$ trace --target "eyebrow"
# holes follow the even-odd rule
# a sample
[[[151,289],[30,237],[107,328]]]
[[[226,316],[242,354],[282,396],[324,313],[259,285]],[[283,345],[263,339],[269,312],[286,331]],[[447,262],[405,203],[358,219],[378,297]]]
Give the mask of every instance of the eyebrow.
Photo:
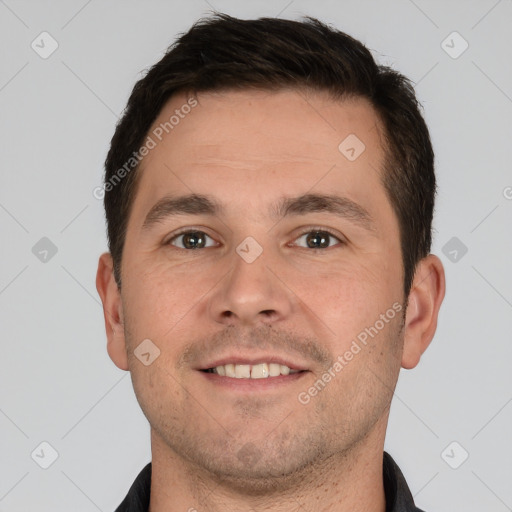
[[[274,219],[281,219],[289,216],[300,215],[304,215],[310,213],[319,213],[323,212],[333,214],[337,216],[351,221],[369,231],[375,231],[375,223],[370,213],[362,206],[348,198],[335,195],[323,194],[305,194],[297,197],[284,198],[271,207],[271,214]]]
[[[148,230],[154,225],[170,217],[181,215],[203,215],[216,216],[222,213],[223,209],[221,205],[212,198],[204,195],[196,194],[191,194],[177,197],[171,197],[167,196],[159,200],[150,210],[146,216],[142,228],[144,230]]]
[[[271,218],[277,221],[286,217],[302,215],[310,213],[330,213],[350,221],[369,231],[375,232],[375,222],[370,213],[362,206],[348,198],[335,195],[309,193],[294,197],[284,197],[272,205],[269,210]],[[224,212],[224,207],[212,197],[195,193],[181,196],[167,196],[159,200],[150,210],[146,216],[141,230],[148,230],[156,224],[168,218],[183,215],[197,215],[218,216]]]

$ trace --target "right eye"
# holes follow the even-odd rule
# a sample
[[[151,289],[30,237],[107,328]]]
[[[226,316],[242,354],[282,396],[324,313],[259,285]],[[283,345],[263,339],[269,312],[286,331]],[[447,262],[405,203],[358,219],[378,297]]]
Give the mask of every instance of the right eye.
[[[203,232],[198,230],[188,230],[175,235],[166,243],[172,245],[181,249],[186,249],[190,250],[197,249],[214,246],[216,243],[210,236]],[[207,239],[208,239],[213,243],[208,243]]]

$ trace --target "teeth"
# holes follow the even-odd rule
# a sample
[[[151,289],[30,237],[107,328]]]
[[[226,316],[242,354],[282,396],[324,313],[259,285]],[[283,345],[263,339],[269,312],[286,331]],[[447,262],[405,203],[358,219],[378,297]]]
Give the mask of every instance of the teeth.
[[[278,376],[281,374],[281,366],[280,364],[272,363],[270,364],[269,365],[269,373],[271,377]]]
[[[225,376],[234,378],[235,376],[236,378],[235,365],[233,364],[226,364],[225,366],[224,364],[225,372]],[[217,369],[218,367],[216,368],[217,371],[215,372],[220,374],[220,373]]]
[[[250,378],[251,366],[249,365],[235,365],[235,377],[238,378]]]
[[[266,378],[269,376],[268,366],[267,363],[261,363],[263,364],[259,364],[252,366],[251,373],[251,378],[255,379]]]
[[[243,378],[262,379],[270,377],[276,377],[282,375],[287,375],[295,373],[298,373],[298,370],[291,370],[289,367],[275,363],[260,363],[255,365],[235,364],[229,364],[218,366],[212,370],[219,375],[234,378]]]

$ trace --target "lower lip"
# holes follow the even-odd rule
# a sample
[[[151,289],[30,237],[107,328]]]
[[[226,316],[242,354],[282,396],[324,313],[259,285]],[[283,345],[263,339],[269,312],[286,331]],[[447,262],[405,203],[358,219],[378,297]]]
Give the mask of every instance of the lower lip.
[[[222,376],[215,373],[200,371],[201,374],[210,382],[215,385],[224,387],[234,391],[260,391],[281,388],[286,385],[293,383],[303,378],[307,371],[303,371],[287,375],[283,375],[258,379],[244,378],[235,378]]]

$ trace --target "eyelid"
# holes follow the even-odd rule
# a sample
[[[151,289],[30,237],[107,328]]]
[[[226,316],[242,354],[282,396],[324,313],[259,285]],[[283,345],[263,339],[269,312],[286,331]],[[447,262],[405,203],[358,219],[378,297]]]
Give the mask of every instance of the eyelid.
[[[329,234],[331,237],[335,238],[342,244],[348,243],[344,236],[333,230],[322,226],[308,226],[300,229],[302,230],[294,237],[293,242],[294,242],[299,238],[309,233],[314,232],[320,232]],[[310,251],[312,250],[317,250],[313,248],[306,248]],[[325,251],[325,249],[321,248],[316,248],[319,250]]]
[[[346,238],[340,233],[330,228],[327,228],[323,226],[309,226],[302,228],[299,232],[294,238],[295,241],[298,238],[309,233],[315,232],[326,233],[337,239],[343,243],[347,243]]]
[[[199,226],[188,226],[177,230],[164,239],[163,245],[172,245],[171,242],[180,236],[189,233],[194,232],[198,232],[203,233],[207,236],[213,240],[218,244],[219,242],[209,233],[207,228]],[[182,248],[174,246],[177,249],[182,249]]]

